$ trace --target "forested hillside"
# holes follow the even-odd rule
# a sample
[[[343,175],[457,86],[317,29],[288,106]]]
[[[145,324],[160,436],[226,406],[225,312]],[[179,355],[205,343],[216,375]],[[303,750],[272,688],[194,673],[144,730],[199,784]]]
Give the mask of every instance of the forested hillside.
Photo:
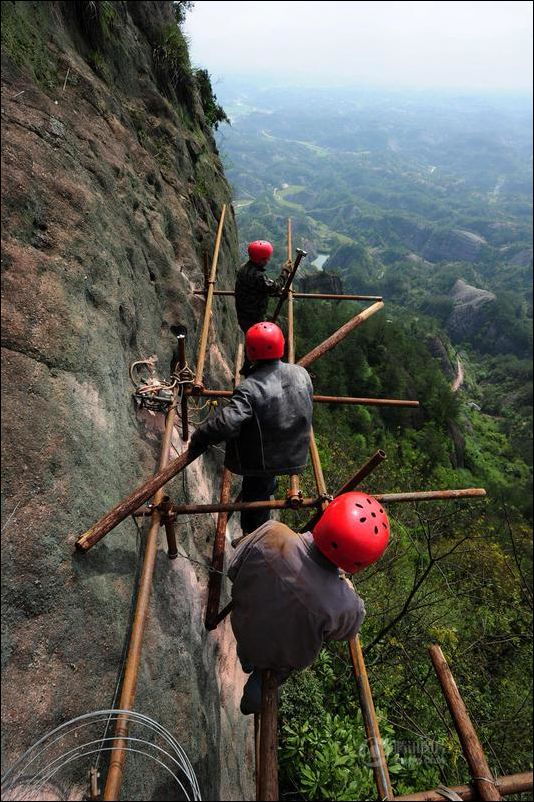
[[[315,422],[328,488],[334,492],[378,446],[387,452],[388,460],[365,485],[374,492],[484,486],[488,492],[487,502],[391,507],[394,541],[379,567],[355,578],[368,610],[362,637],[397,793],[464,781],[468,773],[445,710],[438,698],[425,646],[434,639],[444,647],[498,775],[529,766],[531,680],[532,342],[531,115],[522,98],[412,95],[258,88],[235,82],[217,89],[233,125],[222,130],[219,144],[228,175],[234,186],[241,244],[258,237],[273,239],[280,262],[285,258],[286,217],[293,219],[294,244],[310,251],[301,284],[308,291],[343,286],[345,292],[383,295],[386,307],[312,369],[316,391],[330,394],[420,399],[420,410],[316,406]],[[318,664],[287,686],[282,700],[281,753],[287,799],[373,798],[372,772],[363,757],[358,772],[350,755],[366,753],[348,656],[340,647],[325,649]],[[303,354],[356,312],[351,302],[299,301],[296,314],[297,354]]]

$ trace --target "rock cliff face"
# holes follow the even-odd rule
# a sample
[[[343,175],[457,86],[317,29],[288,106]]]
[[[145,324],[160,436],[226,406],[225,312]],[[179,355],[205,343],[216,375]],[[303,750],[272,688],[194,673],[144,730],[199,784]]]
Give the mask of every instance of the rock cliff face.
[[[169,328],[176,323],[188,327],[188,359],[194,363],[203,305],[190,291],[202,281],[205,253],[211,253],[222,205],[232,199],[169,2],[55,3],[2,3],[2,195],[3,579],[3,725],[5,766],[52,727],[73,716],[110,706],[116,682],[137,561],[136,528],[131,520],[123,523],[85,556],[74,554],[74,538],[153,472],[159,449],[163,416],[135,410],[127,371],[131,362],[157,353],[159,376],[168,376],[173,343]],[[203,628],[208,570],[183,558],[168,561],[162,532],[135,709],[156,719],[174,734],[194,765],[204,799],[249,799],[253,796],[250,721],[239,714],[238,705],[243,681],[228,620],[211,634]],[[233,307],[219,300],[214,311],[205,379],[210,386],[229,386],[237,329]],[[221,453],[217,452],[198,461],[166,487],[172,499],[201,502],[217,498]],[[182,520],[177,529],[180,552],[202,563],[209,561],[214,530],[213,516]],[[218,265],[222,284],[230,286],[238,258],[235,222],[230,206]],[[123,798],[136,799],[136,761],[131,758]],[[179,452],[185,448],[176,429],[173,447]]]

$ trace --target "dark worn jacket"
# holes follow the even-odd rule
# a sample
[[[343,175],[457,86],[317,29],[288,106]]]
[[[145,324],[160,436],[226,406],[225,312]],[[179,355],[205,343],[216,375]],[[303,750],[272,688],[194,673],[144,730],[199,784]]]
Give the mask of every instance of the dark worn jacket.
[[[348,639],[358,633],[365,615],[364,603],[347,581],[341,579],[338,569],[314,546],[312,533],[297,534],[280,522],[269,521],[247,536],[237,548],[227,572],[233,583],[232,592],[233,607],[231,621],[237,644],[237,652],[242,663],[248,663],[259,669],[271,669],[286,671],[304,668],[312,663],[325,641]]]
[[[238,320],[241,329],[245,332],[254,324],[265,320],[269,297],[280,293],[284,286],[289,272],[283,269],[279,277],[275,280],[268,277],[265,271],[265,267],[248,260],[239,270],[237,274],[235,288],[235,301]]]
[[[274,360],[258,363],[249,375],[235,390],[229,403],[199,427],[191,438],[190,451],[201,453],[207,446],[227,440],[225,464],[233,473],[252,476],[262,476],[302,472],[306,466],[312,420],[313,389],[309,374],[300,366]]]

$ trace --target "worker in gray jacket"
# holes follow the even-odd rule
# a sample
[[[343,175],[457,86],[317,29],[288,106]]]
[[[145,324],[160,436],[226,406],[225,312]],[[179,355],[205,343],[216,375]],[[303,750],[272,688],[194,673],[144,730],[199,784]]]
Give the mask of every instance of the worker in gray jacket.
[[[308,456],[313,407],[313,388],[308,372],[300,366],[281,362],[285,345],[283,333],[275,323],[263,322],[253,326],[247,331],[245,343],[247,356],[252,365],[251,372],[235,390],[229,403],[195,430],[190,442],[189,453],[197,457],[210,445],[226,441],[225,465],[232,472],[243,476],[242,501],[268,500],[274,493],[277,475],[301,473],[305,469]],[[270,518],[269,510],[246,510],[241,515],[241,525],[244,533],[250,533]]]
[[[311,532],[299,534],[278,521],[268,521],[241,541],[229,566],[228,575],[233,582],[231,623],[236,639],[238,656],[245,671],[252,673],[245,686],[241,706],[243,714],[261,712],[261,671],[268,669],[274,671],[280,685],[292,671],[302,669],[311,664],[326,641],[349,639],[358,633],[365,615],[364,604],[350,581],[341,577],[339,569],[351,574],[361,570],[379,558],[385,549],[389,538],[389,523],[386,513],[378,502],[367,494],[350,492],[333,500]]]

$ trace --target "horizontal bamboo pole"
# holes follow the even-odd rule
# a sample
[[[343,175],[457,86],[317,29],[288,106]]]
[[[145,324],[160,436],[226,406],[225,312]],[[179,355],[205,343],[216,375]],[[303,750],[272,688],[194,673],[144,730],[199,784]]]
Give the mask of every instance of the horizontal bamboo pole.
[[[305,293],[293,291],[293,297],[297,299],[328,300],[343,300],[366,301],[383,301],[383,296],[376,296],[352,294],[337,294],[315,293]],[[214,290],[213,294],[221,296],[233,296],[236,294],[231,290]],[[195,289],[192,294],[199,295],[205,295],[207,290],[201,289]]]
[[[325,340],[300,359],[297,363],[301,366],[306,368],[336,346],[365,321],[384,307],[384,303],[380,301],[375,303],[351,319]]]
[[[217,512],[236,512],[251,509],[290,509],[293,505],[287,500],[272,500],[266,501],[231,503],[223,505],[219,503],[207,504],[169,505],[169,516],[172,520],[176,515],[189,514],[197,514]],[[481,498],[487,496],[484,488],[466,488],[468,489],[412,492],[406,493],[368,494],[378,501],[386,504],[406,502],[423,501],[455,500],[465,498]],[[307,508],[317,506],[322,503],[320,498],[303,498],[298,508]],[[139,517],[150,515],[152,510],[150,507],[143,507],[133,512],[134,516]],[[344,487],[352,490],[355,485],[357,474]],[[375,462],[373,468],[379,463]],[[343,492],[348,492],[346,488]]]
[[[195,460],[197,456],[192,456],[186,451],[167,465],[164,469],[159,471],[142,485],[108,512],[101,519],[76,540],[76,549],[86,552],[122,521],[138,509],[141,505],[155,494],[159,489],[188,465]]]
[[[282,500],[271,500],[248,502],[241,502],[237,503],[233,502],[225,504],[220,503],[208,504],[193,504],[171,505],[169,512],[171,519],[175,516],[187,514],[200,514],[216,512],[236,512],[248,510],[271,509],[295,509],[294,504],[288,499]],[[299,500],[299,509],[303,507],[307,508],[316,506],[319,502],[319,499],[309,498],[304,498]]]
[[[485,497],[487,492],[482,488],[467,488],[469,489],[449,490],[427,491],[409,492],[405,493],[371,494],[376,500],[386,504],[402,502],[421,501],[434,501],[466,498]]]
[[[438,644],[432,644],[428,649],[437,677],[443,693],[462,747],[463,753],[468,763],[472,780],[478,796],[481,800],[501,800],[502,796],[496,786],[480,741],[472,723],[468,712],[448,664]]]
[[[333,396],[321,395],[313,395],[313,401],[317,403],[357,405],[377,406],[412,407],[416,408],[420,405],[419,401],[404,399],[389,399],[356,397]],[[209,398],[230,398],[233,394],[232,390],[203,389],[197,395]]]
[[[495,784],[499,791],[503,797],[514,794],[526,793],[533,790],[533,772],[529,771],[512,775],[499,777],[495,779]],[[394,797],[394,802],[444,802],[445,796],[437,789],[419,792]],[[465,784],[446,789],[455,793],[465,802],[471,802],[479,797],[471,785]]]

